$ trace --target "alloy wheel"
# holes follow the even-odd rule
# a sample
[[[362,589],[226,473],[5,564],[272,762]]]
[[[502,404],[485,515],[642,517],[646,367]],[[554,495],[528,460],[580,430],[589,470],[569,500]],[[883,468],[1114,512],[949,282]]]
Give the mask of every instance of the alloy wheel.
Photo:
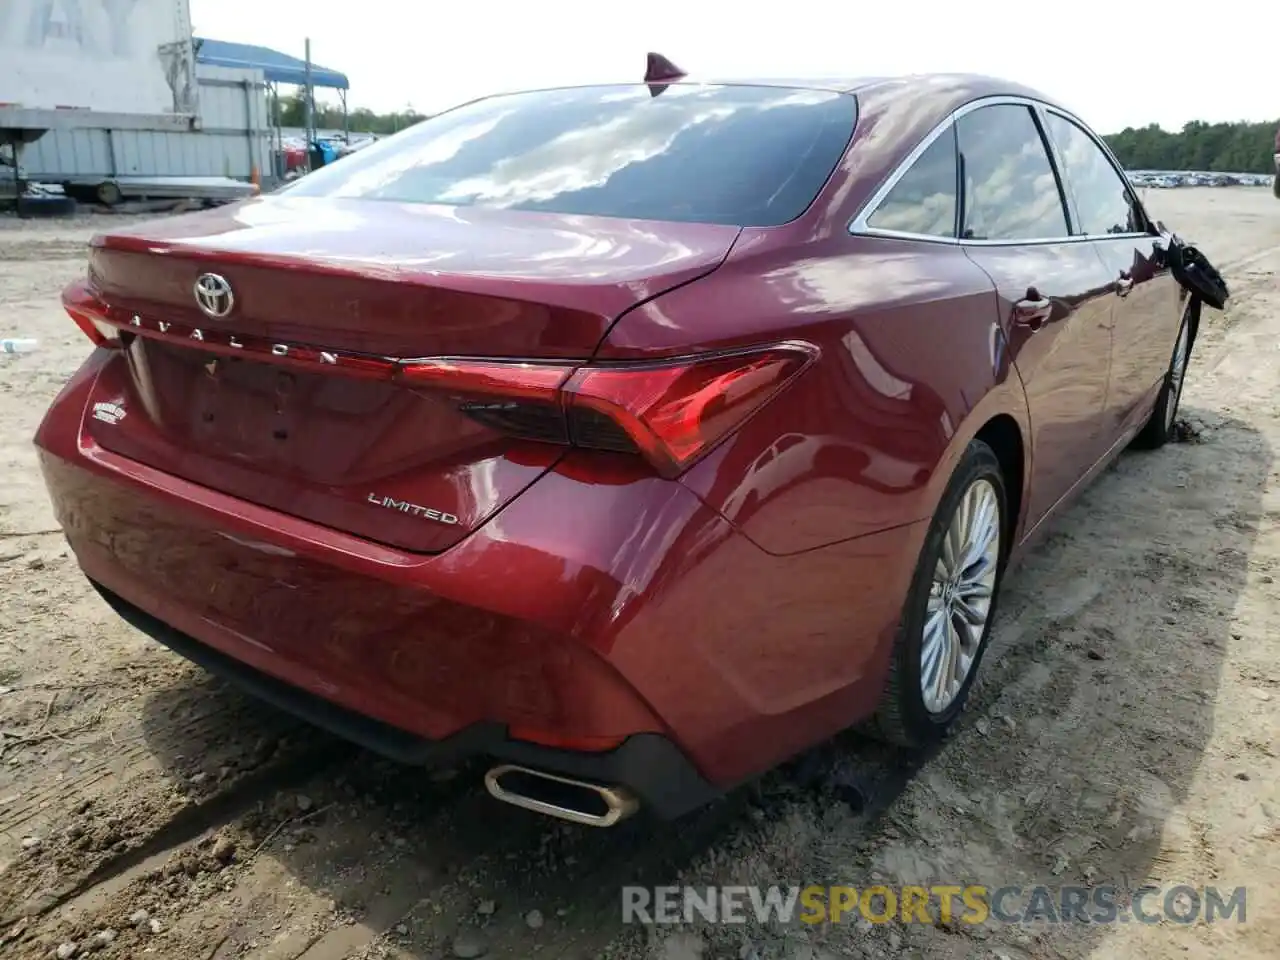
[[[932,714],[942,713],[956,700],[973,666],[989,620],[999,564],[1002,518],[997,492],[987,479],[976,480],[966,491],[955,511],[942,544],[931,583],[921,645],[920,682],[925,709]]]

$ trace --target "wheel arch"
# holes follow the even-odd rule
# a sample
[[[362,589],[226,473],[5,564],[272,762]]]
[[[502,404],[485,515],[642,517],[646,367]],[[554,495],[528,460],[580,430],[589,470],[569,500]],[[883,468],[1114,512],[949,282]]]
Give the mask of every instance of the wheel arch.
[[[998,413],[981,425],[972,438],[981,441],[991,448],[1000,464],[1011,522],[1006,525],[1004,549],[1006,556],[1013,548],[1023,515],[1023,508],[1027,474],[1027,447],[1023,437],[1022,429],[1016,419],[1007,413]]]
[[[1190,301],[1184,309],[1187,311],[1190,325],[1188,348],[1188,357],[1195,345],[1199,327],[1203,305],[1201,301],[1195,298],[1190,298]]]
[[[945,453],[939,460],[931,483],[930,502],[936,507],[965,450],[973,440],[980,440],[991,447],[1000,463],[1010,508],[1011,522],[1006,525],[1007,533],[1006,555],[1021,542],[1026,516],[1035,453],[1026,398],[1020,377],[1010,365],[994,387],[972,405],[952,436]]]

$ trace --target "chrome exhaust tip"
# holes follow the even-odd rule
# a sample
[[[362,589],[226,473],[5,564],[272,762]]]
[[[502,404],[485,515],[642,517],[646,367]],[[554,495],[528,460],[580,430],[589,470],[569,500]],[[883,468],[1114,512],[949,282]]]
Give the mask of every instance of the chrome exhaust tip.
[[[485,785],[490,795],[498,800],[538,813],[586,826],[609,827],[634,814],[639,809],[639,801],[629,790],[581,781],[515,765],[508,764],[492,768],[485,775]]]

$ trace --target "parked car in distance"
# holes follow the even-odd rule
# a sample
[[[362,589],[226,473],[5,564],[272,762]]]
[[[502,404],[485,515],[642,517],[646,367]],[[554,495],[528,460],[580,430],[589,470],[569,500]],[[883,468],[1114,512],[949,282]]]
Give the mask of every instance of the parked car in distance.
[[[1280,128],[1278,128],[1276,133],[1273,158],[1274,164],[1274,174],[1272,180],[1273,195],[1280,199]]]
[[[907,747],[936,743],[956,721],[984,656],[1004,574],[1058,511],[1128,445],[1156,448],[1169,439],[1199,318],[1165,263],[1170,237],[1149,217],[1107,147],[1082,120],[1036,91],[994,78],[942,75],[892,80],[702,83],[652,73],[645,83],[544,90],[480,99],[377,142],[272,194],[209,212],[111,229],[92,241],[87,278],[64,291],[65,309],[96,348],[52,404],[35,437],[48,493],[82,570],[118,614],[162,644],[315,723],[408,764],[486,756],[493,796],[553,816],[605,827],[640,809],[674,818],[855,723]]]

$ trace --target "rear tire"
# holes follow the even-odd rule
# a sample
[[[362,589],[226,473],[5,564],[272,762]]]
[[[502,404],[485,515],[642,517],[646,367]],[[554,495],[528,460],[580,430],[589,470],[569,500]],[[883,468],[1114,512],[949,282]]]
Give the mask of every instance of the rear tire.
[[[1169,366],[1149,419],[1132,441],[1131,446],[1136,449],[1153,450],[1163,446],[1171,437],[1179,406],[1191,349],[1190,336],[1193,304],[1189,304],[1184,312],[1182,322]]]
[[[870,731],[893,743],[914,749],[942,741],[962,711],[988,643],[1004,566],[1009,526],[1006,490],[999,461],[988,445],[975,439],[968,446],[947,487],[928,530],[909,589],[893,652],[888,678]]]
[[[97,201],[102,204],[109,207],[113,207],[119,204],[123,200],[122,192],[118,184],[113,181],[104,181],[97,185],[95,193]]]

